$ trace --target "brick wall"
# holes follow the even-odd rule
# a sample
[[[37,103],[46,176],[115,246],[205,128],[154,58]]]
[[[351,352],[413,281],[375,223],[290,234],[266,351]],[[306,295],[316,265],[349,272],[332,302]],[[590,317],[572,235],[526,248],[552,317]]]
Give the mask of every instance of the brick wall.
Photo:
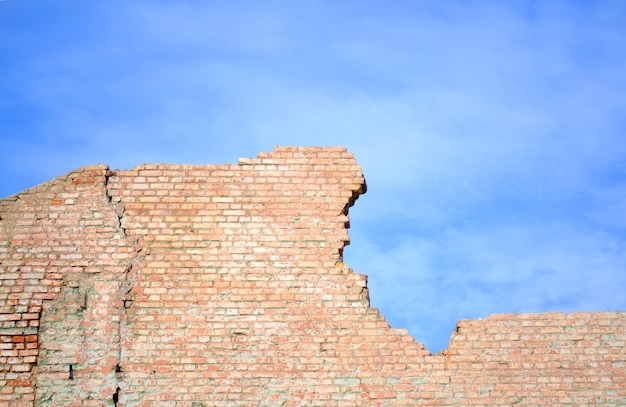
[[[363,176],[352,155],[341,148],[279,148],[252,159],[241,159],[237,165],[144,165],[131,170],[111,171],[105,166],[87,167],[0,201],[0,405],[219,406],[396,406],[433,405],[626,405],[626,313],[499,315],[480,321],[460,321],[446,352],[433,355],[403,330],[390,328],[383,316],[369,305],[366,277],[353,272],[342,261],[342,249],[347,243],[348,209],[365,189]]]

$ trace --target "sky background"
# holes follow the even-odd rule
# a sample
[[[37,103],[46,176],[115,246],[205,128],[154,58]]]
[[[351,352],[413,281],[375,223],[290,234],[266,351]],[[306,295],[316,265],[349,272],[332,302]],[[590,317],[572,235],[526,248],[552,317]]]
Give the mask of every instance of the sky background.
[[[0,0],[0,197],[5,197],[85,165],[107,163],[112,168],[129,168],[148,162],[209,164],[230,163],[282,145],[346,146],[355,155],[367,179],[368,191],[351,210],[351,244],[344,252],[344,261],[357,272],[368,275],[371,301],[395,328],[405,328],[434,353],[445,348],[458,320],[483,318],[492,313],[626,310],[626,1],[611,1],[446,1],[131,1]]]

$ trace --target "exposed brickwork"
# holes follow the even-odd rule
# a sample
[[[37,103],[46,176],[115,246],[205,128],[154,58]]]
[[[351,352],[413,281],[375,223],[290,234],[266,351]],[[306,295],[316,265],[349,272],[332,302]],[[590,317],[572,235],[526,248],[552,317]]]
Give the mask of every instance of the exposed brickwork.
[[[594,405],[598,406],[617,405],[626,405],[626,313],[546,313],[548,314],[493,315],[482,321],[461,321],[457,326],[457,333],[452,336],[447,357],[448,365],[456,371],[452,378],[454,393],[466,395],[469,404],[476,405]]]
[[[366,277],[351,271],[342,261],[342,250],[347,241],[347,210],[366,186],[354,157],[342,148],[279,148],[252,159],[242,159],[237,165],[144,165],[131,170],[111,171],[105,166],[87,167],[0,201],[0,405],[248,406],[571,405],[626,405],[626,313],[607,313],[495,315],[481,321],[460,321],[447,351],[433,356],[403,330],[391,328],[379,312],[369,307]]]

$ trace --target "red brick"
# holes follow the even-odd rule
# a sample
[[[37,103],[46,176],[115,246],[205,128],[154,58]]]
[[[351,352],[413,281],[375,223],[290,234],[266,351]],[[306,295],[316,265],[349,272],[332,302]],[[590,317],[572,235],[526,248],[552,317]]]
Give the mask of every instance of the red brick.
[[[364,179],[354,157],[342,147],[281,147],[234,165],[184,165],[146,164],[131,170],[112,171],[102,165],[83,168],[21,193],[19,200],[0,200],[0,216],[15,219],[10,240],[4,223],[0,221],[0,241],[10,241],[0,260],[12,262],[0,276],[2,301],[0,348],[0,403],[15,405],[53,405],[109,405],[118,387],[120,404],[127,406],[170,405],[303,405],[338,406],[490,405],[619,404],[626,398],[625,313],[600,313],[497,314],[480,321],[459,321],[448,350],[434,356],[403,329],[392,329],[378,311],[368,307],[365,277],[353,272],[341,260],[341,251],[348,241],[346,210],[364,190]]]

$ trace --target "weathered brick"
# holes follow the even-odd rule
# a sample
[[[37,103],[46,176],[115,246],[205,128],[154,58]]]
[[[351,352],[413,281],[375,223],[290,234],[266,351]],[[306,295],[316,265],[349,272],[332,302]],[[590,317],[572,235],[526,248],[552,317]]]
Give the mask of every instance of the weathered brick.
[[[376,309],[369,308],[366,277],[352,272],[341,260],[343,247],[349,242],[347,210],[366,189],[361,169],[345,148],[282,147],[232,165],[184,165],[146,164],[131,170],[110,170],[104,165],[85,167],[0,202],[0,340],[0,405],[112,405],[137,406],[159,405],[344,406],[626,404],[626,315],[620,312],[600,313],[497,314],[480,321],[459,321],[448,350],[433,356],[402,329],[393,329]]]

